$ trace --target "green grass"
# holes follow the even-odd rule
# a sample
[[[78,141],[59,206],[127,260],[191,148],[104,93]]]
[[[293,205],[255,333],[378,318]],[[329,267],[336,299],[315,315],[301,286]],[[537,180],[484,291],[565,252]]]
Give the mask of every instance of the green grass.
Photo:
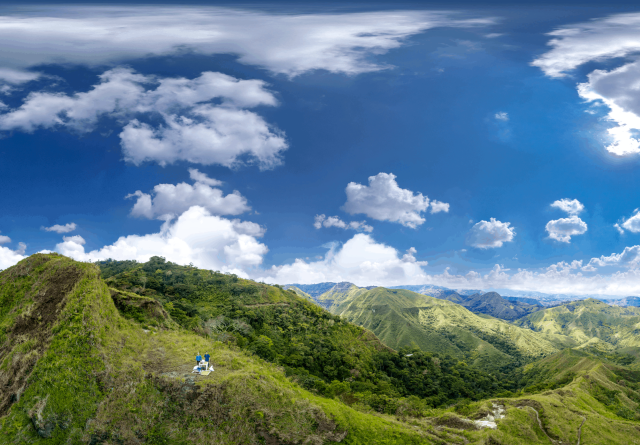
[[[133,317],[125,318],[115,307],[108,287],[99,277],[99,270],[95,265],[78,263],[57,255],[49,255],[43,265],[43,255],[28,259],[2,273],[3,285],[1,289],[12,307],[4,314],[13,320],[30,305],[28,296],[54,279],[57,271],[68,267],[78,272],[77,280],[62,298],[64,305],[51,329],[52,336],[39,357],[24,356],[25,342],[16,341],[7,357],[19,355],[38,363],[28,377],[26,389],[1,420],[2,434],[4,443],[45,441],[53,444],[145,441],[149,443],[262,443],[269,438],[288,443],[324,443],[348,433],[347,443],[371,443],[374,437],[384,435],[384,443],[428,443],[421,439],[423,435],[390,418],[358,412],[338,401],[319,397],[304,390],[287,378],[282,369],[259,358],[182,329],[151,328],[146,330]],[[195,385],[182,378],[162,375],[182,366],[190,369],[195,351],[210,351],[217,370]],[[13,343],[12,326],[3,318]],[[38,325],[27,334],[37,337]],[[36,427],[50,437],[41,439]]]
[[[640,373],[584,351],[566,350],[531,364],[522,371],[528,382],[547,386],[539,392],[473,402],[464,399],[449,407],[429,408],[417,398],[399,398],[393,414],[382,414],[341,390],[344,382],[332,383],[334,394],[326,398],[308,391],[290,379],[282,366],[262,359],[249,349],[217,341],[207,334],[178,326],[148,297],[124,293],[128,306],[117,308],[113,301],[124,298],[112,292],[95,265],[78,263],[59,255],[35,255],[0,273],[0,321],[5,337],[0,348],[0,376],[4,388],[20,389],[19,399],[9,406],[0,419],[0,443],[95,444],[137,443],[158,444],[261,444],[265,443],[312,444],[339,443],[350,444],[550,444],[547,434],[564,443],[576,443],[578,426],[586,416],[581,443],[616,444],[640,443],[637,432],[640,395]],[[508,416],[498,422],[498,430],[475,430],[465,419],[483,417],[494,403],[505,404]],[[211,352],[214,373],[193,381],[190,372],[195,352]],[[258,298],[280,301],[281,289],[275,288]],[[388,355],[399,363],[420,365],[421,361]],[[531,407],[537,408],[543,425],[541,430]],[[256,297],[248,295],[239,298],[254,302]],[[347,348],[351,345],[349,337],[342,337]],[[40,310],[48,306],[49,316]],[[147,308],[142,313],[131,309]]]

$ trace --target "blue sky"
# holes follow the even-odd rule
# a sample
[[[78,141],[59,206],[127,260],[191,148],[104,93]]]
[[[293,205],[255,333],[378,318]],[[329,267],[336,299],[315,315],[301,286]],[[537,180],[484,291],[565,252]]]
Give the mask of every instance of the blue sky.
[[[607,7],[562,5],[504,6],[402,4],[342,5],[311,3],[303,8],[284,3],[261,3],[241,8],[203,2],[187,6],[159,5],[121,6],[41,4],[0,9],[0,101],[0,268],[6,268],[35,251],[56,251],[87,262],[108,258],[145,260],[154,255],[270,282],[352,281],[360,285],[436,284],[471,288],[509,288],[547,292],[629,295],[640,293],[640,223],[638,189],[640,101],[635,84],[640,84],[640,13],[622,4]]]

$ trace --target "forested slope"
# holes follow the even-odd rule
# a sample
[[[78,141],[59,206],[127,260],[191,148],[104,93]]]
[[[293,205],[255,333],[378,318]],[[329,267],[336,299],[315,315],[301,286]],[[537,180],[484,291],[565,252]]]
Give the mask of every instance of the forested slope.
[[[261,443],[325,443],[338,440],[344,443],[371,443],[372,438],[384,435],[388,443],[433,443],[424,432],[416,431],[396,421],[356,411],[337,401],[312,395],[287,379],[281,369],[256,357],[176,326],[162,309],[143,297],[128,296],[136,310],[120,311],[115,307],[113,293],[124,306],[122,295],[110,291],[95,265],[78,263],[56,254],[37,254],[0,273],[0,326],[2,330],[0,354],[1,408],[0,415],[1,443],[99,444],[132,443],[177,444],[204,443],[214,444]],[[210,351],[216,371],[206,378],[190,376],[194,351]]]

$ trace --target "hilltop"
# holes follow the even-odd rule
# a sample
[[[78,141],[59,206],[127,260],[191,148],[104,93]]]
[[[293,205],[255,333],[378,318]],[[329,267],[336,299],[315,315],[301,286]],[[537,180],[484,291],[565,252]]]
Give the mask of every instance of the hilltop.
[[[156,300],[118,290],[111,291],[96,265],[79,263],[55,254],[37,254],[0,273],[0,325],[1,329],[0,370],[0,415],[3,443],[32,443],[42,440],[48,443],[155,443],[159,444],[216,443],[325,443],[330,440],[351,443],[370,443],[370,439],[384,434],[389,443],[430,443],[428,434],[408,427],[395,420],[354,410],[341,402],[310,393],[286,377],[282,369],[253,355],[178,326]],[[205,378],[190,374],[195,351],[210,351],[216,371]]]
[[[230,275],[173,264],[157,257],[146,263],[125,262],[79,263],[57,254],[37,254],[0,273],[0,427],[4,443],[91,444],[332,444],[437,444],[510,445],[572,443],[580,436],[586,443],[636,444],[640,377],[637,372],[585,351],[563,350],[514,371],[514,386],[505,385],[506,377],[486,372],[450,355],[433,353],[415,348],[390,349],[371,332],[325,310],[290,291]],[[408,307],[408,314],[432,305],[429,313],[447,315],[450,307],[463,312],[459,328],[477,319],[488,321],[450,302],[399,290],[394,295],[398,304],[414,299],[420,305]],[[376,287],[339,304],[347,311],[389,297]],[[210,351],[215,371],[206,377],[190,373],[195,352]],[[340,377],[344,366],[349,377]]]

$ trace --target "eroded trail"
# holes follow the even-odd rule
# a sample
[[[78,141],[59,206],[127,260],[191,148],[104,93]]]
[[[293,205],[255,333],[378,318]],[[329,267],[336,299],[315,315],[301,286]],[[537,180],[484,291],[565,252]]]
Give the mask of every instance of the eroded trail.
[[[541,430],[549,440],[552,444],[557,445],[563,443],[556,440],[549,436],[542,423],[540,418],[539,413],[536,409],[530,406],[526,406],[534,411],[536,415],[536,419]],[[577,445],[580,445],[581,441],[581,431],[583,426],[587,419],[584,416],[581,424],[578,429],[578,436]]]
[[[587,420],[585,416],[578,430],[578,438],[577,445],[580,445],[581,441],[581,431],[582,427],[586,421]]]
[[[530,406],[526,406],[535,412],[536,418],[539,426],[541,430],[549,440],[552,444],[556,445],[559,443],[558,442],[549,436],[549,435],[543,426],[543,425],[540,419],[539,412],[534,408]]]

